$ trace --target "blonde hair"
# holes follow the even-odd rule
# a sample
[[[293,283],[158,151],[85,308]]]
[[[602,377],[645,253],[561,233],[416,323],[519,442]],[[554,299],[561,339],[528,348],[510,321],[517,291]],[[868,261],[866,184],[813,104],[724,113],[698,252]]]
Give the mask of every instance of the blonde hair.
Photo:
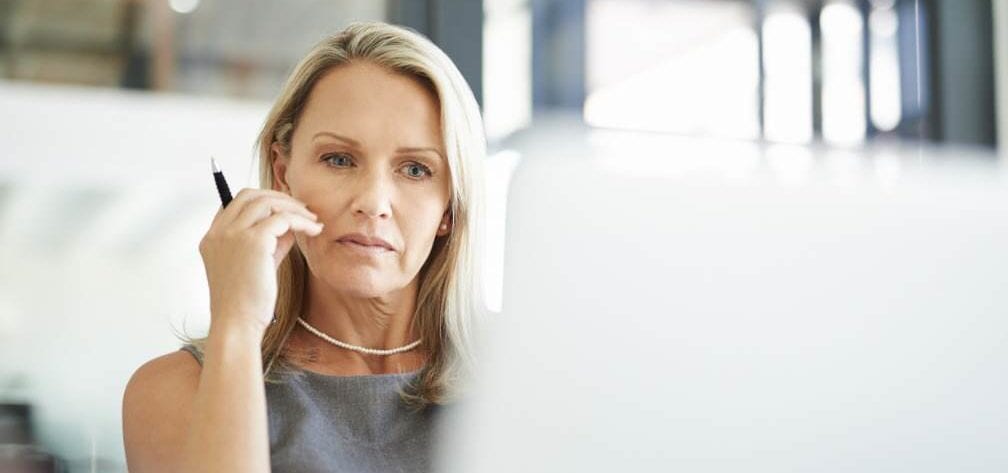
[[[271,189],[274,177],[272,167],[274,142],[289,154],[293,131],[315,83],[330,69],[356,61],[368,62],[419,80],[435,94],[440,104],[441,126],[451,182],[449,208],[452,221],[450,234],[437,240],[421,270],[414,321],[429,357],[416,382],[404,392],[404,399],[415,405],[442,404],[455,398],[472,365],[474,324],[485,310],[480,259],[482,253],[483,169],[486,147],[482,122],[474,95],[455,65],[437,46],[419,34],[400,27],[375,22],[352,24],[340,32],[319,42],[295,67],[270,111],[257,141],[260,164],[260,187]],[[308,267],[296,244],[278,268],[278,295],[274,320],[265,333],[261,344],[267,382],[280,382],[280,377],[271,377],[271,367],[282,372],[298,372],[284,357],[283,345],[303,310]]]

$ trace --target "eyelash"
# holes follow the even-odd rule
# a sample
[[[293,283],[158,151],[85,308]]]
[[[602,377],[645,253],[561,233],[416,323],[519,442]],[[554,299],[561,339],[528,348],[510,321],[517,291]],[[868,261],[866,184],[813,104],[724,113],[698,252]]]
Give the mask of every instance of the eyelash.
[[[346,153],[330,153],[322,156],[321,160],[327,163],[331,163],[331,158],[337,158],[344,157],[352,159],[352,156]],[[423,164],[416,162],[411,161],[407,164],[410,166],[418,166],[426,173],[426,177],[429,178],[434,175],[433,171],[427,166]],[[418,180],[425,176],[412,177],[414,176],[406,176],[412,179]],[[337,167],[331,164],[329,164],[330,166]]]

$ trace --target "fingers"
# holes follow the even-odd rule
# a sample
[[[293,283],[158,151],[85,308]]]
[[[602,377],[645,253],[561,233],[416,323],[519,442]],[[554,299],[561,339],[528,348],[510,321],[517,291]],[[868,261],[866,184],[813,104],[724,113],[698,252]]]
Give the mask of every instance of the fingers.
[[[216,213],[211,225],[212,227],[217,225],[221,221],[231,221],[235,219],[244,208],[249,201],[259,196],[268,194],[272,190],[243,188],[233,198],[227,207],[221,206]]]
[[[286,194],[276,191],[260,189],[243,189],[227,208],[223,210],[225,221],[230,217],[226,214],[235,206],[234,213],[230,215],[234,227],[240,229],[249,228],[273,214],[285,212],[299,215],[311,220],[317,220],[317,216],[306,208],[305,204]]]
[[[323,227],[314,213],[308,210],[305,204],[286,194],[276,191],[261,189],[242,189],[226,208],[219,210],[208,234],[218,233],[226,238],[235,237],[243,233],[255,240],[263,242],[268,248],[275,249],[283,246],[284,239],[293,239],[293,233],[303,233],[314,237],[322,232]]]
[[[317,216],[301,204],[288,198],[284,199],[264,196],[249,202],[237,217],[234,222],[235,227],[241,229],[253,227],[262,220],[268,218],[272,215],[281,214],[287,214],[296,215],[302,218],[313,222],[317,221]]]
[[[257,222],[251,229],[257,233],[262,232],[275,238],[279,238],[291,231],[298,232],[302,232],[312,236],[320,235],[324,225],[302,215],[294,213],[284,212],[279,212]]]

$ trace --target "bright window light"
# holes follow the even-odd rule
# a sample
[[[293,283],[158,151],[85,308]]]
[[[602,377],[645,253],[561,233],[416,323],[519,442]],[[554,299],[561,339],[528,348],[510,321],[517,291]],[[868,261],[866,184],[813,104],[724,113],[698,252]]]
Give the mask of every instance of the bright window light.
[[[483,65],[483,116],[487,135],[490,140],[502,138],[530,123],[532,110],[531,33],[531,14],[528,2],[521,0],[484,0]]]
[[[190,13],[196,9],[199,5],[199,0],[170,0],[169,4],[171,9],[177,13],[182,14],[186,14]]]
[[[832,1],[821,10],[820,21],[822,44],[822,127],[823,139],[830,143],[844,145],[854,145],[864,141],[866,133],[866,109],[865,86],[863,79],[863,21],[857,8],[851,1]]]
[[[770,141],[786,143],[808,143],[813,137],[812,106],[811,30],[808,21],[801,13],[788,9],[769,12],[763,23],[765,96],[764,101],[764,137]]]
[[[871,121],[878,130],[888,131],[895,129],[901,121],[901,95],[897,32],[899,23],[893,0],[878,0],[872,3],[872,9],[869,17],[870,53],[869,57],[871,70],[870,84],[871,96]]]
[[[691,0],[660,2],[641,0],[589,0],[587,8],[587,96],[584,109],[584,120],[590,125],[599,127],[753,139],[758,137],[758,42],[752,26],[752,7],[739,2],[718,2]]]

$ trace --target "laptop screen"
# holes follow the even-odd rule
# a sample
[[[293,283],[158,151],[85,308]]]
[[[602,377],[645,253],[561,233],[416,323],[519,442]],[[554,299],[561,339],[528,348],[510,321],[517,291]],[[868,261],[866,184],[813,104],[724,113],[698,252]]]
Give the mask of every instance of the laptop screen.
[[[603,150],[577,159],[560,153],[522,160],[509,195],[502,313],[492,323],[475,393],[447,428],[442,459],[446,471],[763,471],[876,472],[1005,471],[1008,467],[1008,376],[1008,191],[998,170],[941,150],[895,157],[896,173],[868,153],[851,156],[853,169],[837,166],[828,150],[807,149],[798,180],[762,149],[744,173],[737,173],[717,144],[692,143],[630,158]],[[713,161],[692,168],[676,163],[685,156],[698,163],[706,151]]]

